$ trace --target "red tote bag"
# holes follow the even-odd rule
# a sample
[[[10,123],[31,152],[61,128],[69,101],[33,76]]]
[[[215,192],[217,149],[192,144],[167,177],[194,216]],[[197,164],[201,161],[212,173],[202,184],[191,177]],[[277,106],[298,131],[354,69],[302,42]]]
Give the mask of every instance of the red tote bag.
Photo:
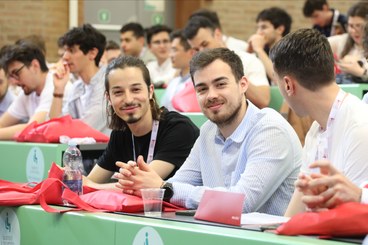
[[[64,135],[73,138],[79,138],[90,137],[94,138],[98,142],[109,142],[109,137],[99,131],[92,128],[88,125],[78,119],[72,119],[70,115],[67,115],[62,117],[56,118],[50,120],[39,124],[36,122],[29,124],[25,129],[15,136],[15,140],[19,142],[29,142],[52,143],[59,143],[60,136]]]
[[[307,212],[295,215],[289,221],[277,228],[277,233],[283,235],[312,235],[335,236],[360,236],[368,234],[368,205],[364,204],[351,202],[340,205],[337,207],[329,210],[318,212]]]

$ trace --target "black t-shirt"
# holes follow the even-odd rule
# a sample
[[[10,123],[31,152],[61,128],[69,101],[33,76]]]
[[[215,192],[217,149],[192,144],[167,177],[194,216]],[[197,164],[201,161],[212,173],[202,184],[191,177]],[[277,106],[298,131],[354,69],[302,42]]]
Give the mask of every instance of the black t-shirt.
[[[199,135],[199,130],[192,122],[189,118],[176,112],[169,112],[165,109],[161,115],[154,152],[153,160],[160,160],[172,163],[175,167],[171,174],[166,178],[170,178],[177,171],[187,158],[195,141]],[[132,135],[130,129],[126,127],[125,131],[117,130],[112,131],[108,145],[102,156],[98,159],[98,165],[103,168],[110,171],[116,172],[120,169],[115,165],[116,161],[128,162],[129,160],[133,160],[133,150]],[[151,131],[147,134],[140,137],[134,137],[134,141],[136,156],[142,155],[146,162],[148,153],[151,136]]]

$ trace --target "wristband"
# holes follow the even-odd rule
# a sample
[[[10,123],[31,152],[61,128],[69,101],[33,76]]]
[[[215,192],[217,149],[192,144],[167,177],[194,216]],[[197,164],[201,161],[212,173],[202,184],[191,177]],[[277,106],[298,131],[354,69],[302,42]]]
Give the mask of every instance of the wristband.
[[[63,98],[64,95],[59,93],[53,93],[53,97],[58,98]]]

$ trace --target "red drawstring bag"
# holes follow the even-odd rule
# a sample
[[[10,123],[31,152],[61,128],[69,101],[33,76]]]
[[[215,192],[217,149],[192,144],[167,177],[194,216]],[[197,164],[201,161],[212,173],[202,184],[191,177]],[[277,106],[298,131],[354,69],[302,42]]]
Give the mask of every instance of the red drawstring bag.
[[[197,100],[196,93],[192,81],[187,81],[184,88],[176,94],[175,95],[172,99],[172,104],[175,109],[180,112],[201,112],[201,110]]]
[[[108,190],[100,190],[86,194],[80,196],[80,200],[95,208],[115,212],[125,212],[130,213],[143,212],[144,210],[143,201],[141,197],[136,196],[123,193],[118,191]],[[185,208],[180,207],[167,202],[163,202],[163,211],[170,212],[178,210],[185,210]],[[74,204],[79,207],[79,202]]]
[[[70,211],[76,211],[83,210],[93,212],[100,211],[123,212],[129,212],[131,213],[144,211],[143,202],[142,198],[116,191],[102,190],[97,190],[89,187],[83,186],[83,195],[79,196],[65,186],[62,182],[63,170],[53,163],[49,172],[48,178],[32,187],[30,184],[19,183],[15,183],[3,180],[0,180],[0,206],[14,206],[40,204],[43,209],[48,212],[59,213]],[[63,203],[63,199],[76,206],[76,208],[66,209],[56,209],[48,205],[59,205]],[[163,205],[164,211],[169,211],[182,210],[185,209],[169,203],[164,202]]]
[[[0,206],[16,206],[28,204],[39,204],[42,202],[50,204],[61,204],[62,202],[61,196],[62,192],[62,183],[60,180],[60,173],[62,177],[62,170],[53,164],[50,171],[49,177],[45,180],[39,183],[34,186],[30,185],[33,183],[26,184],[22,183],[15,183],[3,180],[0,180]]]
[[[329,210],[318,212],[307,212],[295,215],[287,222],[276,229],[277,233],[281,235],[307,235],[340,236],[360,236],[368,234],[368,205],[364,204],[351,202],[339,205],[335,208]]]
[[[50,120],[39,124],[36,121],[30,124],[18,134],[15,135],[15,140],[19,142],[30,142],[53,143],[60,143],[60,136],[64,135],[73,138],[79,138],[90,137],[94,138],[98,142],[109,142],[109,137],[99,131],[92,128],[88,125],[78,119],[72,119],[70,115],[67,115],[62,117],[56,118]]]

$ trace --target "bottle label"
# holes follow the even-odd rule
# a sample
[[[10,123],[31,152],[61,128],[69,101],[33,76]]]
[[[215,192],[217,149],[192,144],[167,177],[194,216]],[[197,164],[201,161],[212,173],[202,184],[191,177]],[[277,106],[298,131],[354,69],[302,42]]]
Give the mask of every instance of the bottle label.
[[[65,180],[63,181],[66,186],[68,186],[68,188],[79,195],[82,195],[83,193],[82,184],[82,180],[80,179],[78,180]]]

